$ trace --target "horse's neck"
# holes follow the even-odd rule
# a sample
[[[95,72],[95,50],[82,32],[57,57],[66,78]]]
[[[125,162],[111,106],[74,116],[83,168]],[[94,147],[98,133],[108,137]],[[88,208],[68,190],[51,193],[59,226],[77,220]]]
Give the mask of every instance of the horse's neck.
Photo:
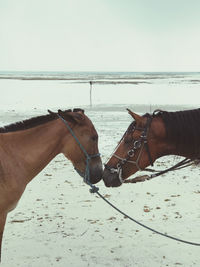
[[[6,141],[6,145],[5,149],[7,150],[6,157],[9,161],[10,172],[14,171],[16,178],[23,180],[23,183],[27,183],[35,177],[55,156],[60,153],[62,148],[61,146],[62,142],[63,132],[62,128],[58,121],[59,120],[55,120],[33,128],[26,130],[9,133],[5,134],[4,141]]]
[[[162,119],[160,118],[154,118],[152,122],[153,129],[154,135],[153,133],[154,138],[154,142],[151,149],[153,153],[154,157],[154,160],[163,156],[170,155],[174,155],[186,157],[190,157],[188,153],[184,153],[186,152],[180,148],[181,149],[177,150],[177,144],[171,141],[167,140],[166,131],[164,123]]]
[[[155,160],[163,156],[174,154],[176,150],[175,149],[175,145],[167,141],[166,136],[166,131],[165,126],[163,121],[159,116],[158,118],[154,118],[152,121],[151,132],[151,138],[153,141],[151,144],[151,152],[153,159],[154,160]]]

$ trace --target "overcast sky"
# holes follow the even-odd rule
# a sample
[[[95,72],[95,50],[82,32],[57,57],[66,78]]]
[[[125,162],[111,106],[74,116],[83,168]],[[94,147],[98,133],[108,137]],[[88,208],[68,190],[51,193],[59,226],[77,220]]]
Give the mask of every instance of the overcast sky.
[[[195,0],[0,0],[0,70],[12,70],[91,71],[200,71],[200,0]]]

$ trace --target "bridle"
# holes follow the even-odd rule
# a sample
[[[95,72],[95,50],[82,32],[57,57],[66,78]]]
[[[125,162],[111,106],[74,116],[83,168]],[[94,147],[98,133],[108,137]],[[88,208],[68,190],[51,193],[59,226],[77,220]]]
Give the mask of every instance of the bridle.
[[[151,166],[153,166],[153,161],[150,152],[147,139],[148,138],[148,134],[151,124],[153,117],[152,115],[146,113],[145,117],[147,117],[147,121],[145,127],[141,129],[137,127],[135,122],[133,122],[134,126],[132,130],[132,134],[136,130],[140,130],[142,131],[140,136],[138,140],[133,140],[133,146],[127,153],[127,157],[123,158],[114,153],[111,155],[118,159],[120,160],[117,164],[116,168],[112,167],[107,164],[105,164],[105,168],[110,171],[111,174],[116,173],[118,174],[118,177],[121,184],[124,182],[122,175],[123,166],[127,163],[131,163],[135,165],[137,169],[141,171],[139,164],[144,147],[146,151],[150,162]],[[139,149],[139,153],[136,160],[131,160]],[[120,146],[120,144],[124,138],[128,130],[127,130],[123,136],[119,143]]]
[[[90,165],[89,167],[90,161],[91,159],[96,157],[100,157],[100,153],[94,154],[89,155],[83,146],[80,142],[78,138],[76,136],[74,132],[71,127],[70,127],[68,123],[61,115],[57,114],[57,115],[64,123],[75,140],[76,142],[79,146],[81,150],[84,154],[86,158],[86,165],[85,172],[81,172],[80,170],[75,167],[74,168],[81,177],[83,177],[85,183],[89,185],[90,185],[91,189],[90,190],[91,193],[97,192],[99,190],[98,187],[94,186],[90,181]]]

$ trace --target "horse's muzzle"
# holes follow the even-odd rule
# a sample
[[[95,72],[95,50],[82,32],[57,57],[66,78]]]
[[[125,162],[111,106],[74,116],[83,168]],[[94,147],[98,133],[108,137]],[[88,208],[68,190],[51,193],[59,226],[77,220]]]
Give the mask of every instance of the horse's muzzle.
[[[87,175],[87,171],[86,167],[84,171],[83,171],[79,169],[76,167],[74,167],[74,168],[79,175],[83,178],[87,180],[88,178],[88,180],[91,184],[95,184],[99,182],[102,179],[103,169],[101,160],[99,160],[99,162],[90,166],[89,171],[89,178]]]
[[[105,186],[110,187],[117,187],[121,185],[121,183],[118,176],[118,173],[111,173],[109,170],[105,169],[104,169],[103,173],[103,177],[102,177],[105,184]]]
[[[102,178],[103,171],[102,164],[99,164],[91,168],[90,169],[90,182],[93,184],[95,184],[99,182]]]

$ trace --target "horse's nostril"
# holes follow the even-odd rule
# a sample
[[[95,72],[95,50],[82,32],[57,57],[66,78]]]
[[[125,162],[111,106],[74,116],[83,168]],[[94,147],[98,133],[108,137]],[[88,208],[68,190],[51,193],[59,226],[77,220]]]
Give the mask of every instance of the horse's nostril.
[[[111,187],[112,185],[112,174],[106,169],[104,169],[102,178],[106,187]]]
[[[103,173],[102,178],[104,182],[105,186],[109,186],[108,179],[107,180],[106,170],[104,170]]]
[[[117,173],[110,173],[110,171],[106,169],[104,169],[103,175],[102,179],[103,178],[104,183],[106,187],[117,187],[121,185],[121,182],[120,181]]]

